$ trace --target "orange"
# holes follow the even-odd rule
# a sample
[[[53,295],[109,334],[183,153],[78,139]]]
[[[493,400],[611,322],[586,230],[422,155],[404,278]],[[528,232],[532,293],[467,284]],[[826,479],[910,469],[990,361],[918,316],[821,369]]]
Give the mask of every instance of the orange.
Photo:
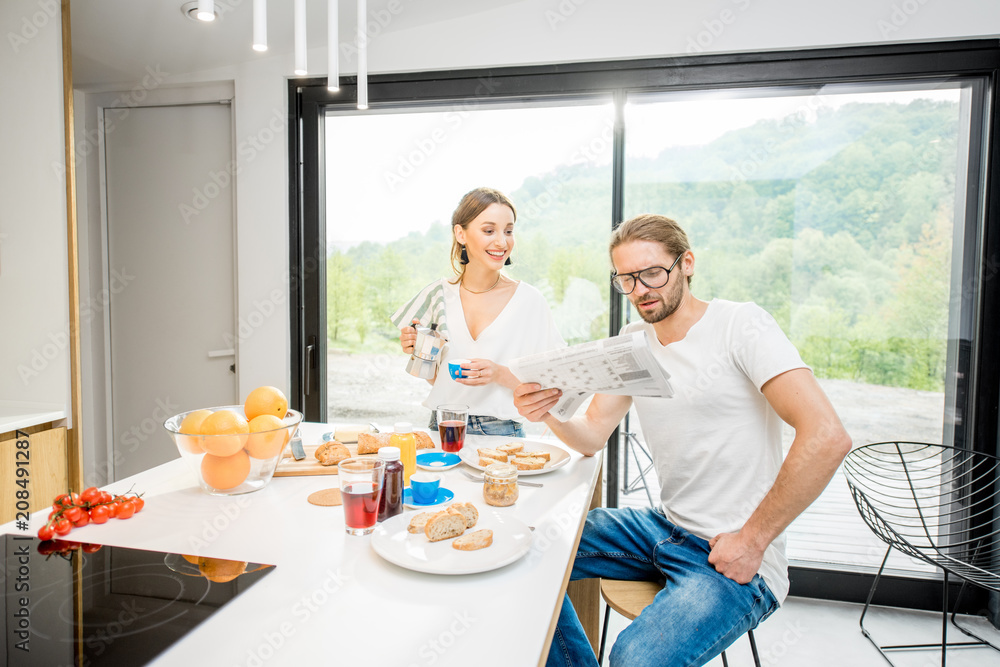
[[[252,391],[247,397],[244,406],[245,415],[248,420],[252,420],[258,416],[265,414],[270,414],[282,419],[286,416],[288,408],[288,400],[280,389],[272,386],[260,386]]]
[[[182,421],[178,429],[180,434],[176,436],[178,445],[185,451],[195,454],[200,454],[204,452],[201,442],[202,440],[197,434],[201,434],[201,426],[203,422],[212,412],[206,409],[201,409],[189,413]]]
[[[247,421],[240,415],[234,411],[228,410],[219,410],[208,415],[201,423],[201,432],[203,436],[201,445],[206,453],[221,457],[234,455],[246,445],[249,428]]]
[[[197,565],[199,562],[200,557],[198,556],[182,554],[183,558],[190,563]]]
[[[251,467],[250,458],[245,451],[239,450],[235,455],[222,457],[207,453],[201,461],[201,472],[202,478],[207,485],[218,490],[226,490],[234,488],[242,484],[249,474]]]
[[[247,562],[232,561],[223,559],[203,557],[199,559],[198,565],[201,573],[212,582],[224,583],[234,579],[246,571]]]
[[[288,429],[284,427],[283,421],[274,415],[268,414],[262,414],[249,421],[250,435],[247,442],[246,449],[250,456],[257,459],[269,459],[278,455],[289,438]]]

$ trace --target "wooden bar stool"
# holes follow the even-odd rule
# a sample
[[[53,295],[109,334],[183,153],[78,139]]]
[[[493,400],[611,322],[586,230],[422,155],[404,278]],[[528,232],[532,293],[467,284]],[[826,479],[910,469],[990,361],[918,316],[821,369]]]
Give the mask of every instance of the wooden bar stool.
[[[662,586],[659,582],[643,581],[626,581],[606,579],[601,579],[601,593],[606,603],[605,613],[598,657],[598,664],[603,663],[603,657],[608,626],[610,609],[614,610],[630,620],[635,619],[647,605],[653,602],[654,597],[662,590]],[[750,642],[752,653],[756,667],[761,667],[753,632],[751,629],[747,634]],[[724,650],[721,654],[724,667],[728,667],[728,661]]]

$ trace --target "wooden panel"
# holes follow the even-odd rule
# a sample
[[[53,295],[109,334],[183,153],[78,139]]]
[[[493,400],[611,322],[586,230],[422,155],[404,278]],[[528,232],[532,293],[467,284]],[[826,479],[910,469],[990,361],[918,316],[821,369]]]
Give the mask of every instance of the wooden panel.
[[[568,594],[593,648],[595,656],[598,650],[600,638],[600,579],[569,580],[576,555],[569,561],[563,580],[563,589]],[[540,667],[545,664],[562,606],[562,595],[560,595],[550,626],[539,662]],[[588,510],[601,506],[603,494],[603,463],[598,471],[594,490]],[[581,518],[574,548],[574,554],[578,547],[587,513],[585,512]]]
[[[601,629],[600,606],[601,608],[600,579],[586,579],[569,582],[567,590],[582,625],[592,645],[595,655],[597,654],[599,648]],[[589,509],[593,509],[601,506],[603,491],[601,472],[598,479]]]
[[[69,486],[67,470],[67,444],[65,427],[50,428],[48,424],[21,430],[28,435],[29,448],[18,450],[16,431],[0,435],[0,485],[3,490],[0,500],[0,524],[15,519],[17,497],[16,493],[23,489],[15,484],[18,480],[16,468],[28,468],[29,474],[19,479],[28,479],[29,511],[33,512],[48,507],[56,495],[66,492]],[[28,464],[18,466],[17,460],[25,461],[24,455],[18,456],[17,451],[28,452]]]

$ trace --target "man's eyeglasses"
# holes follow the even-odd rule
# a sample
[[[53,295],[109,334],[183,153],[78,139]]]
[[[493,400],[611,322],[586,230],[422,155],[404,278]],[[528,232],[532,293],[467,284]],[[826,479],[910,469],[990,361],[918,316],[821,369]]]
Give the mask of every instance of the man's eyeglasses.
[[[636,272],[616,274],[611,277],[612,284],[617,291],[626,295],[630,294],[634,291],[637,280],[650,289],[656,289],[665,286],[668,282],[670,273],[674,268],[684,253],[680,253],[668,269],[658,266],[650,267]]]

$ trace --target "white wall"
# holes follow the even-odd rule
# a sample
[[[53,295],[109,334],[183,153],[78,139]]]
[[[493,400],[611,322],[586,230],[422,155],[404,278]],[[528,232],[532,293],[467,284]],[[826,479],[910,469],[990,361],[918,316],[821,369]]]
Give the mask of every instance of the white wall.
[[[911,42],[1000,35],[1000,3],[995,0],[847,0],[837,3],[817,3],[798,0],[720,0],[693,2],[650,0],[527,0],[507,3],[495,9],[425,26],[407,27],[406,13],[421,12],[421,2],[398,0],[398,13],[374,17],[369,64],[373,73],[666,56],[695,52],[733,52],[896,42]],[[286,79],[293,67],[290,54],[251,57],[251,62],[215,71],[172,75],[159,85],[171,86],[210,81],[234,82],[235,142],[237,149],[238,318],[240,323],[239,390],[241,398],[260,383],[289,387],[287,200]],[[315,49],[308,56],[317,73],[325,72],[325,49]],[[342,56],[342,71],[352,73],[356,67],[352,56]],[[91,254],[90,272],[100,271]],[[96,242],[91,220],[90,241]]]
[[[0,329],[0,401],[20,401],[51,404],[70,412],[67,230],[65,183],[62,177],[64,150],[61,21],[58,1],[4,0],[0,5],[0,135]]]

